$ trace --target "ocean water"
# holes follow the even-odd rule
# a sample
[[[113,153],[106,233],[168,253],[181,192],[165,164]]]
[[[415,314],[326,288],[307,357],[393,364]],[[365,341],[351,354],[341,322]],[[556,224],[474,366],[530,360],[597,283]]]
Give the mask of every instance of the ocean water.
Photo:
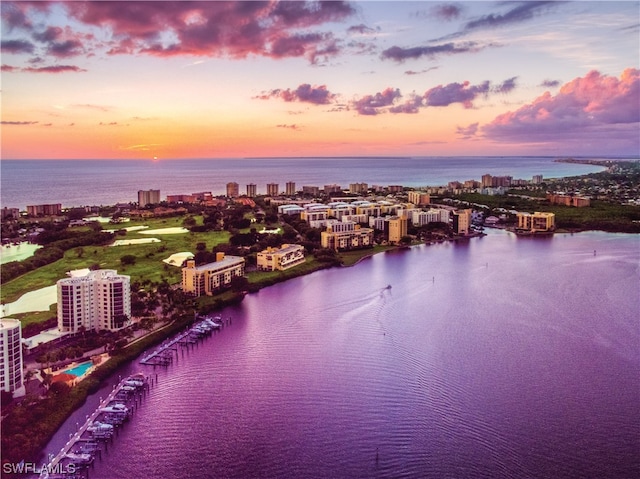
[[[552,157],[454,157],[446,158],[431,157],[427,158],[294,158],[186,160],[163,160],[155,162],[146,160],[5,160],[0,163],[1,206],[25,209],[27,205],[61,203],[63,207],[91,205],[110,205],[120,202],[136,202],[138,190],[159,189],[163,200],[168,195],[210,191],[215,195],[225,194],[227,182],[238,182],[241,194],[245,192],[247,183],[257,184],[258,194],[266,194],[266,183],[278,183],[283,192],[287,181],[294,181],[298,189],[305,185],[322,187],[326,184],[338,184],[346,189],[350,183],[363,182],[373,185],[433,186],[446,184],[450,181],[479,180],[484,173],[530,180],[533,175],[540,174],[547,178],[580,175],[603,170],[598,166],[558,163]]]
[[[640,330],[638,321],[640,266],[639,236],[594,232],[539,238],[519,238],[505,231],[489,231],[486,237],[380,254],[349,268],[333,268],[282,283],[248,295],[242,303],[221,313],[233,322],[191,350],[180,353],[177,362],[168,368],[143,366],[135,362],[118,372],[123,375],[141,371],[159,380],[89,473],[92,479],[147,478],[383,478],[628,479],[640,476]],[[117,375],[65,423],[46,449],[55,453],[118,379]]]

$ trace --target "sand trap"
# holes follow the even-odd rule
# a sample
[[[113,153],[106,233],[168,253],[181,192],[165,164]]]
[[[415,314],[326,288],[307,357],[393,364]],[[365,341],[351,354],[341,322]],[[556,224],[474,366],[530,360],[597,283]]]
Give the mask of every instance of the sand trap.
[[[153,243],[160,242],[160,240],[156,238],[140,238],[142,239],[121,240],[117,240],[110,246],[121,246],[141,244],[149,243]]]
[[[142,231],[141,230],[140,234],[155,234],[159,235],[168,234],[179,234],[188,233],[189,231],[188,229],[181,227],[173,227],[169,228],[165,228],[152,230]]]
[[[8,317],[14,314],[38,311],[48,311],[51,304],[57,303],[57,285],[53,285],[26,293],[20,297],[17,301],[10,303],[4,305],[4,316]]]
[[[141,230],[146,229],[149,227],[147,226],[130,226],[132,227],[128,227],[116,229],[103,230],[104,232],[113,233],[120,230],[124,230],[128,232],[138,231]]]
[[[0,264],[3,264],[14,261],[19,261],[32,257],[36,250],[42,247],[41,245],[32,244],[24,242],[17,245],[3,245],[0,250]]]
[[[280,228],[273,229],[267,230],[267,229],[263,227],[261,231],[260,231],[257,233],[264,234],[277,234],[280,232]]]
[[[173,254],[168,258],[162,261],[170,265],[181,267],[185,260],[192,258],[195,256],[189,252],[181,252]]]
[[[86,217],[82,219],[89,222],[92,221],[96,221],[100,223],[108,223],[113,219],[110,217]],[[122,218],[118,221],[123,222],[129,222],[131,218]]]

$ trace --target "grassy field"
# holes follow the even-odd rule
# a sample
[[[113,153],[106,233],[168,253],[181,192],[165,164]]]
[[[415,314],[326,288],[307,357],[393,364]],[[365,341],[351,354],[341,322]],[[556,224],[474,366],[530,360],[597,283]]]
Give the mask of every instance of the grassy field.
[[[228,242],[229,232],[184,233],[180,234],[145,235],[135,230],[122,236],[117,234],[116,239],[125,240],[155,237],[161,242],[123,246],[90,246],[68,250],[63,259],[37,269],[4,284],[0,293],[0,299],[4,302],[16,301],[24,293],[55,284],[57,280],[66,277],[66,273],[71,270],[86,268],[96,265],[103,269],[116,269],[120,273],[130,275],[132,281],[142,281],[146,279],[159,282],[166,278],[171,284],[180,281],[180,268],[161,262],[172,254],[186,251],[195,253],[197,243],[205,243],[208,250],[218,244]],[[123,223],[120,227],[138,226],[143,225],[153,229],[169,228],[182,226],[183,217],[173,218],[153,219]],[[126,255],[133,255],[136,259],[135,264],[123,266],[119,259]],[[113,225],[105,225],[105,229],[118,228]]]

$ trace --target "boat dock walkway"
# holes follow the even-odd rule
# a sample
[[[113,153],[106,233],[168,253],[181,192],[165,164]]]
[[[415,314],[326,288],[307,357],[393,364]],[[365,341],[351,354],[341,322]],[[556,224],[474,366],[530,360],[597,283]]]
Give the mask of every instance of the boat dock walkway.
[[[74,477],[82,469],[92,463],[95,454],[100,452],[96,441],[111,438],[114,427],[123,423],[129,416],[130,410],[123,403],[135,398],[136,393],[146,391],[149,386],[148,378],[139,373],[123,379],[116,385],[106,398],[102,400],[96,409],[69,439],[57,455],[49,454],[49,462],[42,467],[39,477],[41,479],[52,479]],[[111,434],[100,434],[106,430],[110,430]],[[121,420],[116,420],[116,415],[120,415]],[[106,421],[101,423],[99,419]]]
[[[141,359],[139,364],[148,365],[156,365],[167,366],[173,362],[175,350],[177,356],[178,346],[187,347],[191,344],[195,344],[198,340],[207,335],[211,334],[212,331],[222,328],[224,321],[221,317],[209,318],[207,317],[197,322],[187,330],[179,334],[170,340],[164,342],[155,350]]]

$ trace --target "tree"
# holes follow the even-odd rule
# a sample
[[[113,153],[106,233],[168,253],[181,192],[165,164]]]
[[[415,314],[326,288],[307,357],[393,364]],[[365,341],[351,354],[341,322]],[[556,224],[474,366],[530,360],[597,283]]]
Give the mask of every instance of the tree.
[[[205,242],[198,242],[196,246],[196,250],[199,251],[205,251],[207,250],[207,246]]]
[[[133,255],[125,255],[120,258],[120,261],[123,266],[130,265],[134,265],[136,261],[136,257]]]
[[[410,244],[412,240],[411,236],[406,235],[401,237],[400,242],[403,245],[408,245]]]

